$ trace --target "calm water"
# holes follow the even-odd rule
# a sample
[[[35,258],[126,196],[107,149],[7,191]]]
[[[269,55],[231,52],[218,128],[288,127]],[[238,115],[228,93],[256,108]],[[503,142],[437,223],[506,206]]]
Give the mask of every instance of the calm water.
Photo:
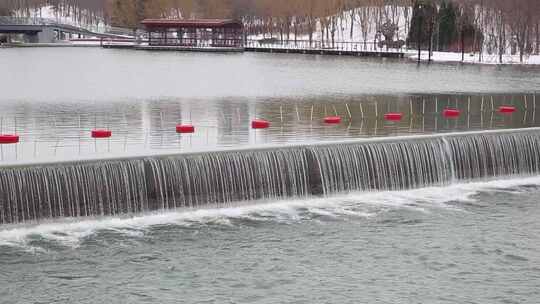
[[[247,203],[220,210],[181,210],[133,217],[59,221],[0,228],[0,303],[439,303],[538,303],[540,279],[539,177],[397,192],[345,194],[327,198]],[[2,132],[22,134],[22,144],[1,147],[2,163],[141,154],[295,142],[306,142],[364,137],[539,126],[533,91],[540,86],[540,70],[532,68],[442,65],[420,66],[403,61],[311,56],[253,54],[234,55],[116,51],[91,49],[0,49],[0,69]],[[91,128],[111,128],[115,134],[111,140],[95,141],[88,138]],[[272,121],[271,129],[257,132],[249,129],[249,121],[257,116]],[[195,124],[198,132],[190,136],[175,135],[174,126],[182,121]],[[445,107],[457,107],[464,113],[458,120],[446,120],[439,112]],[[321,121],[324,116],[337,114],[345,118],[340,126],[325,126]],[[406,115],[400,123],[385,122],[383,113],[400,111]],[[506,117],[495,112],[499,105],[516,105],[516,114]]]
[[[418,66],[407,61],[295,55],[162,53],[104,50],[98,48],[80,49],[45,48],[41,49],[1,49],[0,64],[8,68],[0,70],[0,81],[2,85],[0,124],[1,133],[17,133],[21,135],[21,145],[0,147],[0,162],[5,163],[151,154],[245,146],[347,139],[364,137],[538,126],[535,88],[540,87],[540,74],[536,68],[442,65]],[[96,128],[107,128],[113,131],[112,139],[96,141],[90,138],[90,131]],[[271,121],[270,130],[252,131],[249,126],[253,118],[262,118]],[[182,136],[175,133],[175,126],[180,123],[195,124],[196,134]],[[459,108],[463,113],[458,120],[445,119],[440,113],[445,107]],[[340,115],[345,119],[340,126],[327,126],[321,121],[328,115]],[[511,116],[500,115],[496,111],[500,105],[515,105],[519,112]],[[385,121],[383,117],[386,112],[402,112],[405,118],[399,123]]]

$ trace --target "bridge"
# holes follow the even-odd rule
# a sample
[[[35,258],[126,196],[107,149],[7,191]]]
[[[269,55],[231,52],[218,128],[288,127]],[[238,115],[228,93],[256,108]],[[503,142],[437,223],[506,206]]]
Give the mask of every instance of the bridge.
[[[261,40],[246,40],[244,47],[245,51],[250,52],[281,53],[324,55],[353,56],[364,57],[405,58],[405,51],[403,47],[391,47],[379,46],[375,47],[372,42],[367,43],[365,42],[324,41],[326,42],[302,40],[290,40],[265,39]]]
[[[404,47],[398,47],[392,48],[388,47],[374,47],[372,42],[368,43],[362,42],[328,42],[322,43],[319,41],[298,40],[270,41],[248,39],[243,41],[243,45],[241,49],[246,52],[278,53],[299,54],[324,55],[366,57],[397,58],[404,58],[407,51]],[[109,39],[102,41],[102,47],[107,48],[145,50],[178,51],[218,52],[231,51],[220,48],[213,47],[211,41],[198,40],[198,47],[188,46],[187,45],[172,47],[168,46],[154,47],[148,47],[149,42],[148,39],[141,39],[137,41],[126,39],[117,40]]]
[[[32,43],[51,43],[56,41],[63,34],[72,34],[84,37],[111,38],[109,39],[132,37],[134,32],[128,29],[108,27],[101,31],[97,31],[79,26],[60,23],[53,19],[39,18],[25,18],[4,16],[0,16],[0,34],[23,34],[25,42]]]

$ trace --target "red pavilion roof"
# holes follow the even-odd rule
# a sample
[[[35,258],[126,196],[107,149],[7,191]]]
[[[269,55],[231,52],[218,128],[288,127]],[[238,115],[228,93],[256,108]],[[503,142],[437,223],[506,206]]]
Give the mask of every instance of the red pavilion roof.
[[[239,28],[243,27],[242,22],[236,20],[228,19],[145,19],[140,23],[147,28]]]

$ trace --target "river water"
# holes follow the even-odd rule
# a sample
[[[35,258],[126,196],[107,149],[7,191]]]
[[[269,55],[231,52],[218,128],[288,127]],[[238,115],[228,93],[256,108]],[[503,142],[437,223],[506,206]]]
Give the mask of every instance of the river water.
[[[225,209],[184,212],[169,212],[132,218],[105,218],[81,221],[58,222],[0,231],[1,303],[372,303],[536,303],[540,295],[540,233],[538,196],[540,192],[540,179],[531,179],[457,185],[448,187],[397,192],[353,194],[322,199],[286,201]]]
[[[0,162],[5,163],[141,155],[268,144],[331,141],[363,137],[404,135],[472,130],[527,127],[538,126],[535,88],[540,87],[540,77],[537,68],[445,65],[418,66],[407,61],[279,54],[208,54],[139,52],[93,48],[45,48],[41,49],[2,49],[0,79],[2,84],[0,123],[0,133],[19,133],[22,141],[18,146],[0,146]],[[113,137],[107,140],[94,140],[90,137],[91,129],[112,129]],[[266,119],[272,123],[271,129],[255,131],[250,129],[250,121],[256,118]],[[445,119],[441,114],[444,108],[458,108],[463,112],[459,119]],[[197,132],[187,135],[176,134],[176,124],[193,124]],[[514,105],[519,111],[514,115],[500,115],[496,110],[503,105]],[[330,126],[323,124],[323,117],[337,115],[343,118],[343,124]],[[402,112],[404,116],[401,122],[384,121],[383,115],[389,112]]]
[[[540,181],[539,177],[514,178],[405,191],[338,194],[328,197],[240,203],[223,209],[183,210],[109,218],[69,219],[0,227],[0,303],[479,303],[536,303],[540,295],[540,240],[539,207]],[[358,138],[538,126],[534,89],[540,87],[539,69],[522,67],[462,66],[441,64],[418,66],[407,61],[294,55],[161,53],[87,49],[39,49],[0,49],[1,78],[2,131],[22,134],[21,145],[2,147],[2,163],[88,158],[272,144]],[[115,136],[108,141],[95,141],[88,138],[89,130],[100,127],[113,129]],[[195,123],[198,133],[179,137],[174,131],[175,124],[182,122]],[[272,121],[272,128],[265,131],[249,130],[249,121],[257,116]],[[464,113],[458,120],[447,120],[439,114],[443,107],[457,107]],[[383,120],[383,112],[403,112],[406,118],[397,124]],[[346,121],[338,126],[325,126],[321,121],[324,116],[337,114]],[[496,110],[499,105],[514,105],[519,110],[512,116],[499,115]]]

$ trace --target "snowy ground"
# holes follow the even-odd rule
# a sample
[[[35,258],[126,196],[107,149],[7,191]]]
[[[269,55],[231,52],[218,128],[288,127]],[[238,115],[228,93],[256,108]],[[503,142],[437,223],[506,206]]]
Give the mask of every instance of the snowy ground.
[[[366,49],[364,49],[363,37],[359,26],[356,22],[352,37],[350,36],[351,20],[350,12],[346,12],[339,18],[335,39],[336,42],[345,42],[349,44],[356,44],[355,48],[370,51],[385,51],[385,49],[379,49],[373,42],[376,32],[375,27],[370,27],[367,37]],[[34,12],[33,17],[53,19],[61,23],[70,24],[100,32],[106,30],[106,25],[102,23],[93,25],[81,24],[75,22],[69,17],[61,17],[56,14],[50,5]],[[540,65],[540,55],[526,55],[521,63],[518,55],[503,55],[503,64],[513,64]],[[500,64],[498,55],[483,54],[481,62],[478,54],[471,54],[467,53],[463,62],[474,64]],[[435,62],[462,62],[462,57],[460,52],[433,52],[432,59]],[[396,22],[398,25],[398,39],[404,39],[407,35],[406,19],[402,13],[396,16]],[[409,59],[414,60],[418,59],[416,50],[407,50],[404,48],[399,51],[404,51]],[[75,40],[70,42],[75,45],[99,45],[100,43],[96,41],[77,41]],[[317,25],[317,29],[314,33],[313,37],[313,41],[321,41],[321,36],[320,25]],[[422,51],[421,60],[428,61],[428,51]],[[297,40],[307,40],[310,38],[306,35],[298,35]],[[262,39],[263,35],[247,37],[251,40],[257,40]],[[287,47],[287,45],[277,45],[275,46]],[[291,33],[290,39],[295,39]],[[270,36],[265,34],[264,38],[268,38]],[[120,44],[126,44],[123,42],[117,42]],[[274,33],[274,38],[278,38]],[[327,39],[326,44],[330,43]]]
[[[520,55],[504,55],[502,64],[517,64],[536,65],[540,65],[540,55],[530,55],[524,56],[523,63],[520,62]],[[482,61],[479,60],[479,54],[466,53],[464,63],[481,64],[500,64],[498,55],[482,54]],[[462,62],[462,54],[458,52],[433,52],[432,61],[437,62]],[[416,61],[418,58],[417,50],[407,50],[406,57]],[[422,61],[428,61],[429,57],[429,53],[426,51],[422,51],[421,58]]]

